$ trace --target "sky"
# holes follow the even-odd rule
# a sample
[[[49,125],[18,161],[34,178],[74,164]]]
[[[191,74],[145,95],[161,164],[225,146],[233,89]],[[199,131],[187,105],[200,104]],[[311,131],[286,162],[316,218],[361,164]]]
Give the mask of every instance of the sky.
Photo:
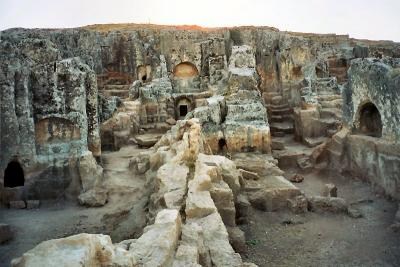
[[[173,25],[197,25],[205,27],[218,27],[247,25],[276,27],[281,30],[303,32],[349,34],[351,37],[376,40],[389,40],[400,41],[400,0],[199,0],[195,1],[189,0],[0,0],[0,30],[14,27],[37,28],[55,28],[74,27],[92,24],[109,23],[147,23]]]

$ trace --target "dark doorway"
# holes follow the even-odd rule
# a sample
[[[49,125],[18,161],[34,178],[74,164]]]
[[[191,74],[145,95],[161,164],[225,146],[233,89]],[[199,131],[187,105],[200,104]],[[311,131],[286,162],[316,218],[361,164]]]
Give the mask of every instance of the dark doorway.
[[[223,138],[222,138],[218,140],[218,143],[219,151],[224,151],[224,150],[227,146],[226,140]]]
[[[373,103],[367,103],[361,108],[360,113],[360,130],[363,134],[375,137],[381,137],[382,135],[382,125],[381,116],[379,111]]]
[[[188,111],[188,106],[186,105],[180,105],[179,107],[179,111],[180,117],[185,117],[187,115]]]
[[[11,161],[5,170],[4,175],[4,187],[9,187],[11,188],[20,186],[24,186],[24,172],[21,166],[18,161]]]

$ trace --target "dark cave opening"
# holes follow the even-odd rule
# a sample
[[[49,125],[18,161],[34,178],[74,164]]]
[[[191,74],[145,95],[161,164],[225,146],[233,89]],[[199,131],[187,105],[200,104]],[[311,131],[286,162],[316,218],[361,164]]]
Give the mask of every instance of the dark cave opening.
[[[372,103],[366,103],[368,104],[364,104],[360,111],[360,132],[363,134],[375,137],[381,137],[382,135],[382,125],[381,116],[379,111],[376,106]]]
[[[14,160],[9,163],[6,168],[4,172],[4,187],[7,187],[12,188],[20,186],[24,186],[25,179],[24,176],[24,172],[19,162]]]
[[[223,151],[227,146],[226,140],[223,138],[222,138],[218,140],[218,146],[220,151]]]

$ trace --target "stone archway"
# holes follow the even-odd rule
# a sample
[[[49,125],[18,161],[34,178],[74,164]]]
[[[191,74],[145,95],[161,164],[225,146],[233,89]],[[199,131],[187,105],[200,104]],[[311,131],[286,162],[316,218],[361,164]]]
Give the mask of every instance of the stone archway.
[[[382,135],[382,122],[380,113],[377,107],[371,102],[366,102],[368,103],[363,104],[360,109],[359,112],[359,119],[358,123],[359,125],[358,129],[359,133],[375,137],[381,137]]]
[[[4,187],[7,187],[12,188],[20,186],[24,186],[25,180],[24,173],[23,169],[20,164],[17,160],[14,160],[10,161],[6,168],[4,172]]]
[[[175,66],[173,71],[174,77],[179,78],[189,78],[194,77],[199,75],[198,69],[197,68],[193,63],[187,62],[183,62]]]

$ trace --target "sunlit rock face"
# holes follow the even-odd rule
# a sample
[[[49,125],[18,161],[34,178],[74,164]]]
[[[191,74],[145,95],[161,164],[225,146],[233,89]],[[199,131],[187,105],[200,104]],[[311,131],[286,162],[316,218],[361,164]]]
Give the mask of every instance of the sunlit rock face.
[[[399,186],[400,178],[399,172],[400,160],[400,136],[398,124],[400,120],[399,95],[398,90],[400,83],[400,61],[396,59],[358,59],[352,61],[349,73],[349,81],[343,91],[344,104],[343,111],[343,121],[345,129],[340,133],[334,136],[330,149],[331,164],[336,167],[341,163],[341,168],[369,181],[375,186],[383,189],[385,193],[395,198],[400,199],[400,190]]]
[[[2,32],[0,48],[1,66],[0,76],[1,92],[1,141],[0,180],[4,182],[5,169],[11,161],[21,166],[24,174],[23,185],[28,187],[28,198],[50,198],[67,193],[77,195],[82,189],[76,160],[90,150],[95,158],[101,156],[101,149],[117,150],[135,140],[135,135],[153,133],[152,139],[147,136],[137,138],[142,144],[151,145],[178,120],[195,117],[200,120],[207,143],[214,153],[255,151],[266,153],[271,152],[271,133],[295,132],[297,140],[310,144],[309,138],[332,136],[339,128],[341,113],[341,91],[345,82],[354,82],[347,72],[354,58],[375,57],[400,57],[400,45],[392,42],[358,41],[343,35],[322,35],[281,32],[277,29],[265,27],[248,27],[205,29],[198,28],[132,25],[99,25],[73,29],[11,29]],[[399,138],[384,115],[382,135],[392,140]],[[21,197],[22,192],[17,188],[5,194],[6,199]],[[286,120],[296,126],[276,125]],[[47,190],[35,190],[39,187]]]
[[[25,186],[23,198],[39,199],[44,198],[55,198],[61,196],[66,192],[73,195],[79,192],[79,176],[76,171],[77,159],[84,153],[90,150],[96,156],[101,155],[98,114],[98,99],[96,75],[94,71],[79,58],[62,59],[60,51],[49,40],[31,39],[27,38],[14,42],[3,42],[1,50],[2,65],[0,78],[2,83],[1,97],[2,101],[1,108],[2,113],[1,122],[1,158],[0,162],[1,176],[5,180],[4,171],[10,162],[17,162],[23,169],[25,182],[19,186]],[[18,188],[4,192],[4,201],[17,197],[20,193]]]

